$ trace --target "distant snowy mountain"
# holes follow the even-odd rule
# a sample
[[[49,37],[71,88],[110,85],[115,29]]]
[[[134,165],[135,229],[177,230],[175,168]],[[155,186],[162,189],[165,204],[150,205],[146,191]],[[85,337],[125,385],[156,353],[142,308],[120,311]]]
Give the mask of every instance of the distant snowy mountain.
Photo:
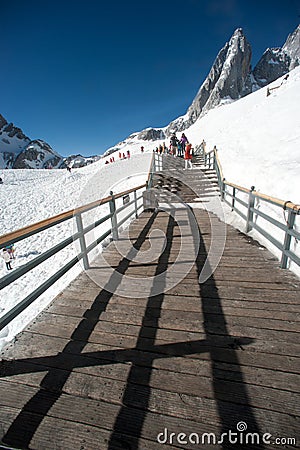
[[[13,168],[18,169],[36,169],[55,168],[59,168],[62,163],[62,157],[52,149],[50,145],[45,142],[41,140],[34,140],[29,143],[18,155],[14,161]]]
[[[83,167],[93,163],[97,161],[102,157],[98,155],[95,155],[86,157],[79,154],[75,155],[71,155],[67,157],[63,158],[63,163],[60,168],[67,168],[65,167],[78,168]]]
[[[99,160],[102,157],[97,155],[85,157],[79,154],[69,156],[64,158],[60,155],[47,143],[40,139],[32,140],[23,133],[21,129],[17,127],[12,123],[8,123],[4,117],[0,114],[0,169],[10,168],[17,169],[30,169],[65,168],[68,166],[77,168],[85,166]]]
[[[22,132],[20,128],[15,127],[12,123],[8,123],[4,117],[0,113],[0,168],[13,167],[14,162],[19,153],[32,141]]]
[[[62,164],[63,160],[61,156],[51,148],[51,146],[42,140],[32,140],[24,134],[20,128],[15,127],[13,123],[8,123],[4,117],[0,113],[0,168],[28,169],[57,168]]]

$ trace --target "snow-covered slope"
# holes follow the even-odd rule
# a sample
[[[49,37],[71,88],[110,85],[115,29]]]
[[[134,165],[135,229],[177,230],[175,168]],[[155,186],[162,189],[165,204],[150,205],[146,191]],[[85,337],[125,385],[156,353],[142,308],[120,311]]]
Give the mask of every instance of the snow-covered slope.
[[[259,190],[270,195],[300,203],[299,174],[300,160],[300,66],[289,73],[290,75],[286,81],[283,77],[270,84],[268,88],[279,87],[271,91],[271,95],[267,96],[267,86],[236,102],[213,109],[185,132],[194,144],[205,138],[208,149],[212,149],[215,144],[219,151],[219,155],[226,179],[249,188],[253,185]]]

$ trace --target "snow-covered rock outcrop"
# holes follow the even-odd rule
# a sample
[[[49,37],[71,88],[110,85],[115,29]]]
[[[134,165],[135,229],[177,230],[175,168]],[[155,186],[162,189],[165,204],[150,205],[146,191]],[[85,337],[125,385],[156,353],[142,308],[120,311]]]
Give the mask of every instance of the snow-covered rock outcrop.
[[[8,123],[4,117],[0,113],[0,168],[28,169],[35,168],[59,168],[63,161],[63,158],[58,153],[53,150],[49,144],[42,140],[32,140],[27,136],[23,132],[20,128],[16,127],[13,123]]]
[[[291,70],[300,65],[300,24],[294,32],[290,34],[282,48],[268,48],[258,62],[253,71],[253,75],[258,87],[264,87],[287,73]]]
[[[51,146],[42,140],[34,140],[29,143],[21,153],[17,157],[14,163],[13,168],[18,169],[37,169],[54,168],[58,168],[62,164],[63,160],[61,156],[51,148]]]
[[[14,162],[17,156],[30,142],[30,138],[25,135],[20,128],[16,127],[11,123],[8,123],[4,117],[0,113],[0,168],[13,167]]]

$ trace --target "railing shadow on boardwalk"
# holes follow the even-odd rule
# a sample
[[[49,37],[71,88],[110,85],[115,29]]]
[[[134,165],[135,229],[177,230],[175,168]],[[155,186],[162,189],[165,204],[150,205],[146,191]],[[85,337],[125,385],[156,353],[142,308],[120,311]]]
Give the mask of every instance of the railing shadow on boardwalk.
[[[209,280],[199,287],[199,299],[202,303],[206,340],[171,343],[160,345],[155,344],[159,320],[165,293],[149,297],[145,313],[135,349],[128,349],[83,353],[89,338],[102,314],[106,309],[113,294],[103,289],[95,299],[90,309],[86,311],[83,319],[73,333],[71,339],[62,352],[58,355],[20,360],[3,367],[2,376],[32,371],[33,363],[37,365],[37,371],[41,370],[39,364],[50,368],[41,383],[39,391],[28,401],[14,421],[1,441],[8,445],[24,448],[30,447],[30,442],[42,421],[59,398],[73,369],[85,365],[84,357],[94,358],[93,365],[110,364],[114,361],[129,361],[133,364],[128,375],[122,402],[108,445],[108,450],[123,449],[136,450],[140,448],[139,442],[146,417],[151,393],[150,380],[154,356],[164,358],[206,352],[210,351],[211,359],[213,391],[223,434],[229,430],[236,431],[234,427],[240,420],[246,420],[249,428],[253,432],[259,433],[259,428],[252,411],[235,348],[236,340],[230,337],[213,275]],[[218,337],[223,336],[225,343],[232,342],[230,364],[235,364],[234,379],[231,390],[228,383],[224,390],[224,382],[220,374],[222,370],[222,362],[220,362],[220,346],[215,343],[215,335],[212,331],[208,306],[212,296],[218,311]],[[167,242],[156,269],[156,275],[164,273],[167,269],[169,256],[172,245],[175,221],[170,214],[168,225]],[[141,366],[137,364],[138,355],[142,350],[145,361],[142,368],[143,386],[139,386],[139,407],[134,409],[131,405],[136,403],[135,383],[137,372],[141,373]],[[139,251],[157,216],[154,212],[134,243],[134,251]],[[145,335],[145,318],[154,305],[157,310],[157,314],[154,319],[156,323],[151,328],[147,327],[147,340],[143,339]],[[197,261],[198,276],[208,254],[202,239]],[[130,253],[120,261],[117,270],[124,275],[130,264]],[[64,371],[51,366],[60,361]],[[237,391],[238,386],[239,407],[234,401]],[[158,355],[164,346],[167,350],[167,354]],[[250,448],[263,449],[263,445],[254,445]],[[240,339],[239,344],[247,344],[247,339]],[[227,449],[231,446],[224,443],[222,448]],[[68,354],[67,363],[64,359],[64,355]]]

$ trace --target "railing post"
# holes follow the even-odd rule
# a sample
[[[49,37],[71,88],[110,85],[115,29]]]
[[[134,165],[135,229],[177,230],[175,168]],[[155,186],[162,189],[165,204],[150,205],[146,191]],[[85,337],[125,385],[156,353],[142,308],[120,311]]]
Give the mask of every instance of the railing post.
[[[110,212],[112,215],[111,219],[112,229],[112,239],[114,240],[118,240],[119,238],[118,233],[118,229],[117,218],[116,209],[115,198],[113,194],[113,191],[110,191],[110,194],[112,198],[109,203],[110,211]]]
[[[215,170],[217,165],[216,158],[216,154],[217,150],[216,146],[214,146],[213,151],[213,169]]]
[[[221,201],[224,201],[225,195],[225,178],[223,178],[223,180],[221,182]]]
[[[135,218],[138,218],[138,212],[137,197],[137,191],[134,191],[134,200],[135,214]]]
[[[233,187],[233,192],[232,196],[233,194],[232,201],[232,211],[234,210],[235,204],[236,189],[237,188]]]
[[[82,216],[81,214],[77,214],[76,217],[76,223],[79,234],[80,234],[79,239],[81,252],[83,253],[83,265],[85,270],[88,270],[89,268],[89,263],[87,254],[87,250],[86,246],[85,237],[83,231],[83,227]]]
[[[246,227],[246,233],[247,233],[252,229],[252,225],[249,223],[253,221],[253,213],[252,209],[254,208],[255,198],[255,197],[253,194],[253,192],[255,188],[253,185],[249,193],[248,206],[247,218]]]
[[[292,236],[287,232],[286,231],[285,235],[281,260],[280,267],[286,270],[288,261],[288,256],[283,252],[290,250],[291,238]],[[288,230],[293,229],[295,221],[296,216],[296,212],[292,210],[290,210],[288,215],[287,228]]]

